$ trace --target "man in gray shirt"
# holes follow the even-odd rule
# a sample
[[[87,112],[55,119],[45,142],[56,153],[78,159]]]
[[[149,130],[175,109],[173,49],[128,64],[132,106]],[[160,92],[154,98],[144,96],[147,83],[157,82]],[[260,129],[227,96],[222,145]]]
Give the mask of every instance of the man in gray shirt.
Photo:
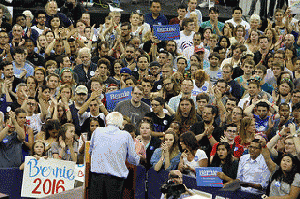
[[[209,57],[210,67],[205,69],[204,71],[210,76],[210,81],[213,85],[216,84],[217,80],[221,78],[222,78],[222,71],[219,66],[220,66],[219,60],[220,62],[220,57],[219,53],[215,52],[212,52]]]
[[[114,111],[120,112],[122,114],[128,116],[131,120],[132,124],[133,124],[137,127],[140,121],[145,115],[145,114],[150,112],[150,106],[140,100],[143,98],[144,94],[144,90],[142,86],[138,85],[133,87],[131,95],[132,97],[131,99],[119,102],[115,108]]]
[[[5,128],[1,131],[0,132],[0,168],[4,168],[19,167],[22,163],[22,144],[25,139],[25,134],[21,127],[18,124],[15,118],[15,113],[11,112],[9,112],[9,118],[7,113],[4,118],[5,124]]]

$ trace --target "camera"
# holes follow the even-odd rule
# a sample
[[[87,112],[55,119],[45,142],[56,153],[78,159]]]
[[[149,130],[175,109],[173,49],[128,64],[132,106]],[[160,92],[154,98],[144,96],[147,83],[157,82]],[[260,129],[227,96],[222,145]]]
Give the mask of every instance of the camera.
[[[161,186],[160,191],[165,194],[166,194],[167,197],[165,198],[168,198],[172,196],[173,196],[174,199],[175,199],[179,198],[181,194],[186,192],[185,188],[183,184],[175,184],[172,180],[168,180],[166,183]]]

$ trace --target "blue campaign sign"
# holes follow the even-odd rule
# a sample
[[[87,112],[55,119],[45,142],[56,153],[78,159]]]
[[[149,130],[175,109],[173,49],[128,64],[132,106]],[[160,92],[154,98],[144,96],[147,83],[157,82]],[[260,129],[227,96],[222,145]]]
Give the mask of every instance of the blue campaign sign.
[[[164,41],[173,40],[179,40],[180,38],[180,28],[179,24],[174,24],[176,25],[155,25],[153,26],[154,36],[156,36],[158,40]]]
[[[129,87],[115,91],[107,93],[106,94],[106,103],[108,112],[112,112],[116,106],[118,102],[123,101],[129,99],[131,99],[131,95],[132,87]]]
[[[222,168],[220,167],[200,167],[195,169],[196,171],[196,176],[197,186],[201,186],[218,187],[223,187],[222,179],[220,179],[217,175],[218,172],[222,172]]]

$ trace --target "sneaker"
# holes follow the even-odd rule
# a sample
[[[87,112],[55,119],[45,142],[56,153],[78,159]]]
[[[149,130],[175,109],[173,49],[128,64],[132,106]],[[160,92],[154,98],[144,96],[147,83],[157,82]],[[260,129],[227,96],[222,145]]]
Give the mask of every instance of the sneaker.
[[[203,2],[200,4],[199,5],[200,8],[204,8],[209,6],[208,2],[204,2],[206,1]]]
[[[208,7],[210,7],[208,8],[214,7],[215,3],[214,2],[210,2]]]

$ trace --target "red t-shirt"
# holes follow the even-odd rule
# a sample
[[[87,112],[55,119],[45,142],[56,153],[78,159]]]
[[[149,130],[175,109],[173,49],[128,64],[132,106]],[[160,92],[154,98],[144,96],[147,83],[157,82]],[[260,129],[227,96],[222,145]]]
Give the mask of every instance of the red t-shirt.
[[[231,146],[231,150],[234,144],[235,146],[236,147],[232,150],[234,151],[233,153],[234,157],[239,158],[240,158],[240,155],[241,157],[244,151],[243,145],[242,147],[240,144],[236,143],[229,146]],[[210,156],[214,156],[216,153],[218,143],[215,143],[213,147],[212,148],[210,155]]]

